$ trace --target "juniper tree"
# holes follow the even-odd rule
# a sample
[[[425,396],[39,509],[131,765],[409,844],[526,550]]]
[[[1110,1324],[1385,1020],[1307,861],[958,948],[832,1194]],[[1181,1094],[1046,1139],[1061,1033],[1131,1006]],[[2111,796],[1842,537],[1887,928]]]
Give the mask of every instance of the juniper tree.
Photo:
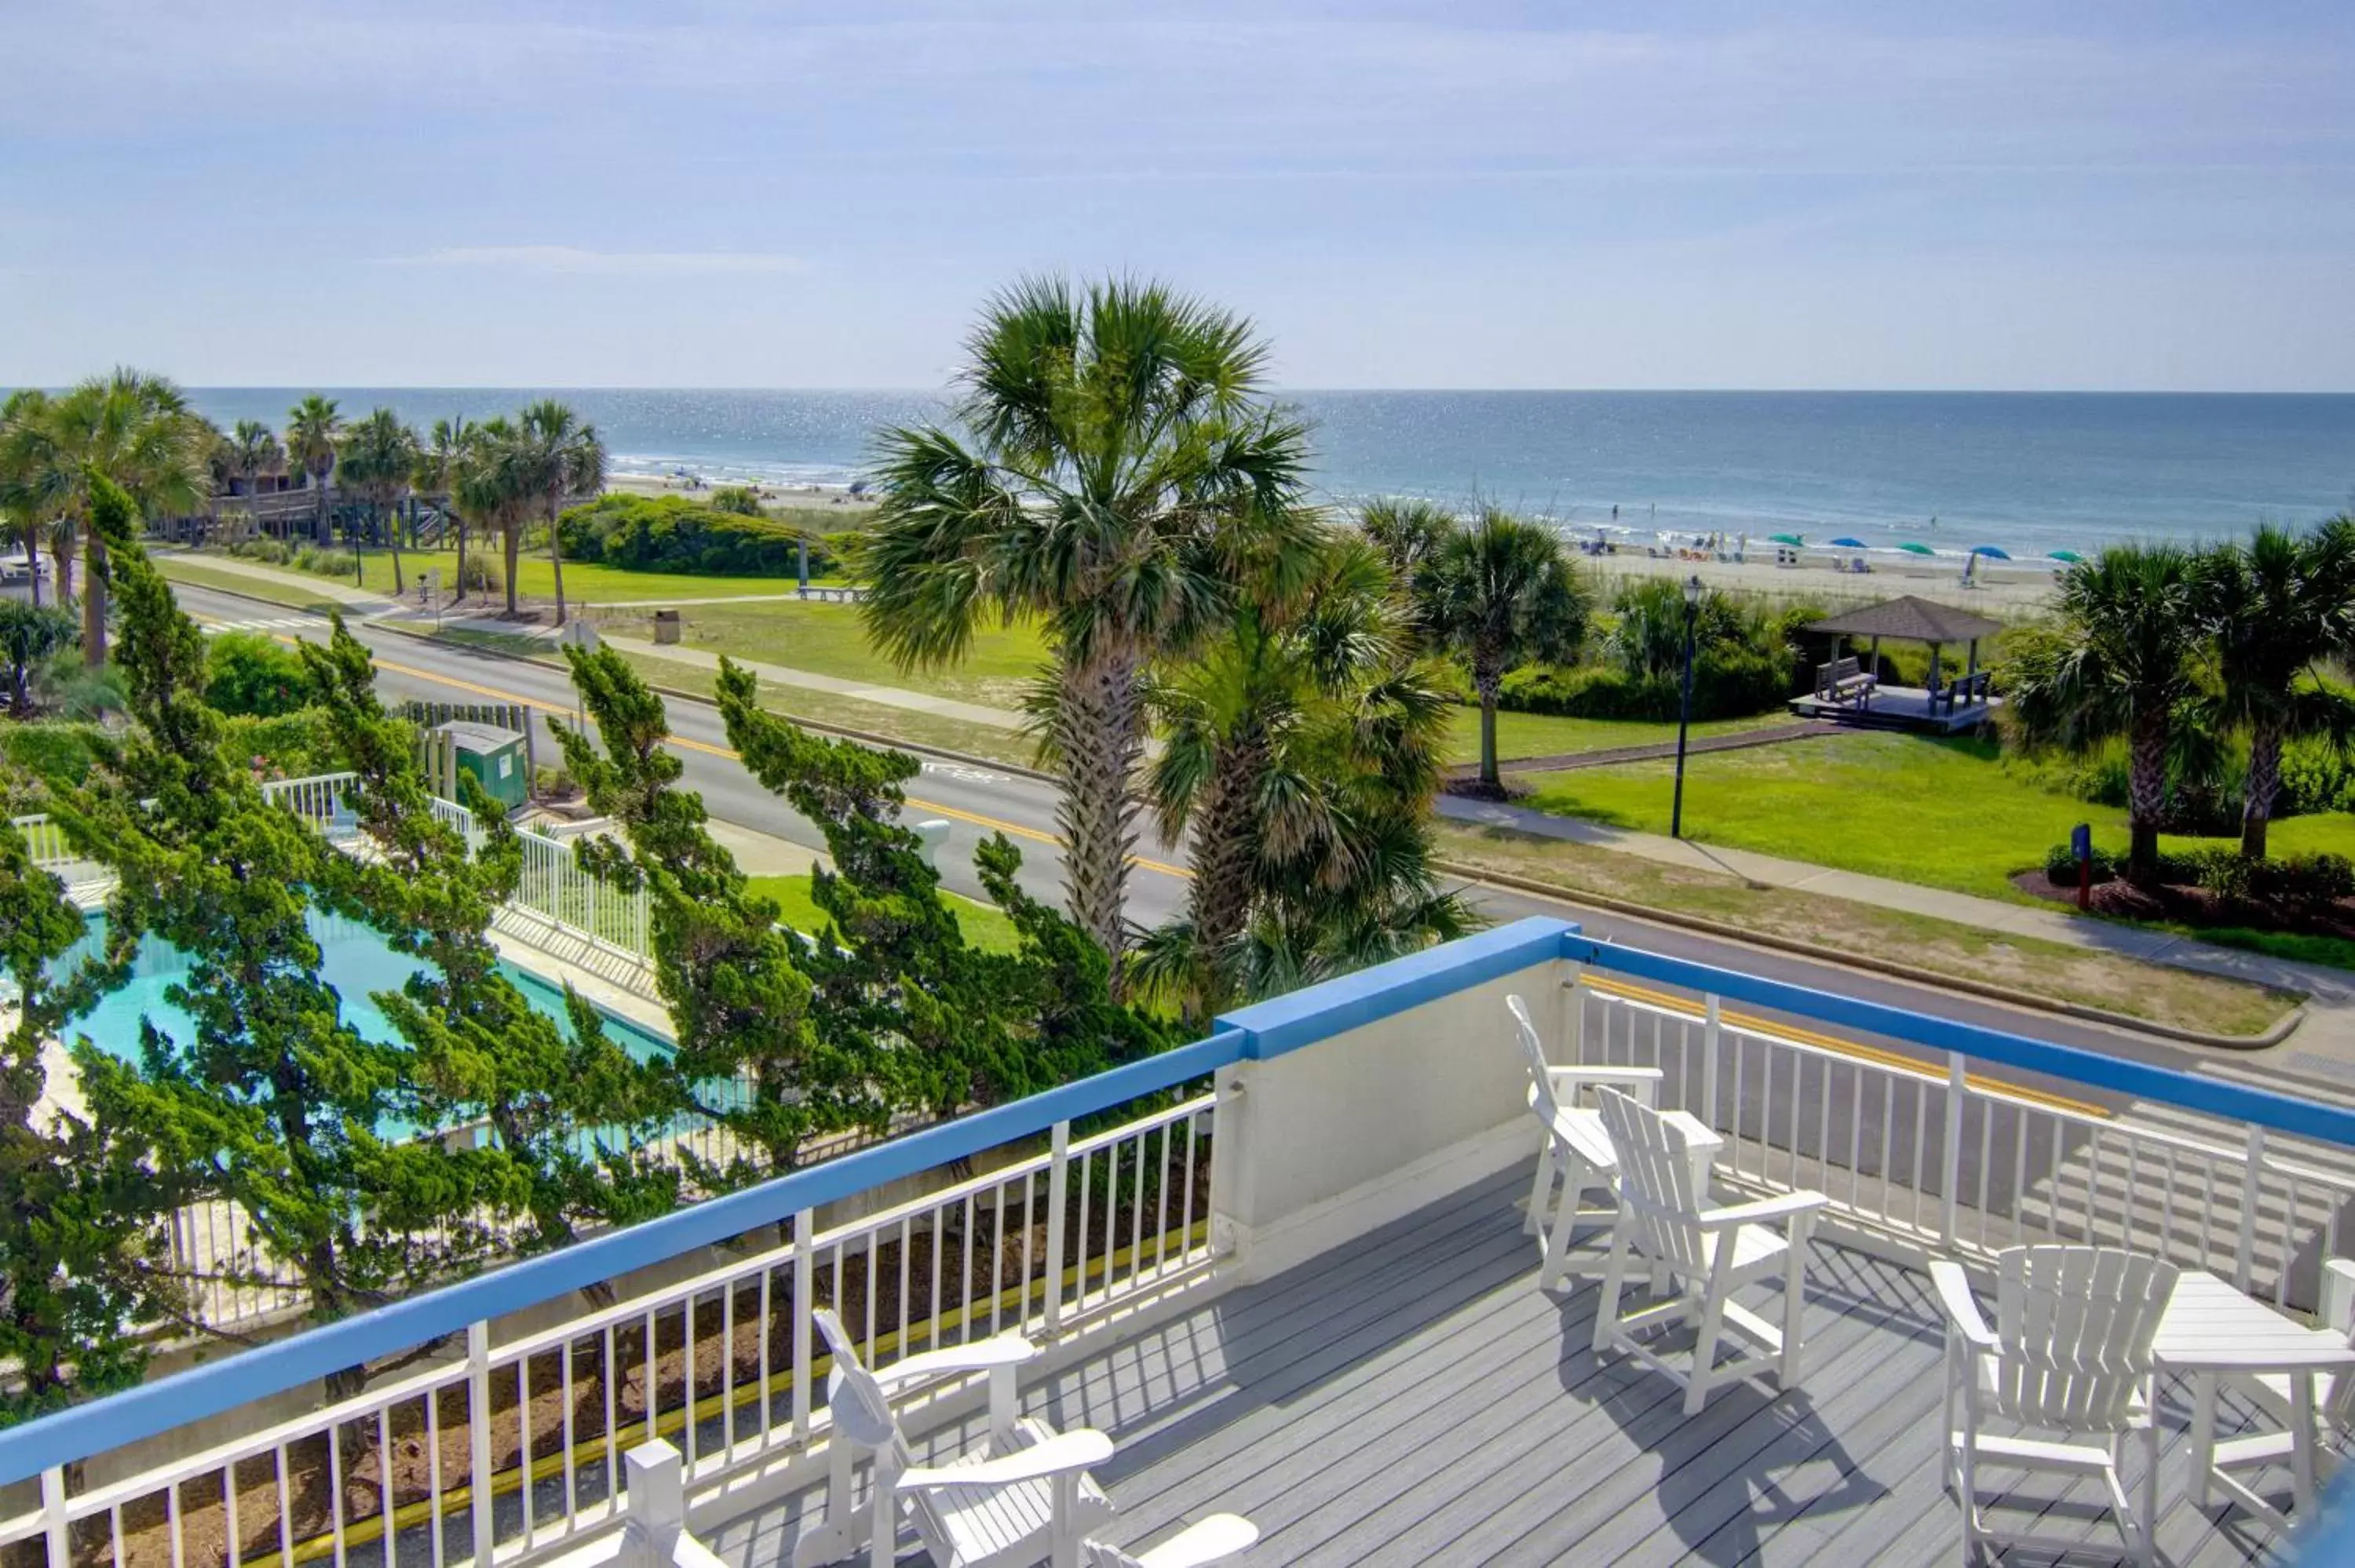
[[[796,1166],[810,1138],[857,1128],[883,1131],[893,1107],[881,1077],[884,1064],[811,1024],[813,989],[792,937],[778,927],[778,905],[753,893],[730,853],[710,836],[700,795],[678,786],[682,766],[665,745],[668,731],[664,704],[613,650],[566,649],[573,683],[597,735],[554,723],[567,762],[594,809],[615,819],[623,837],[590,840],[579,849],[585,868],[617,886],[648,893],[656,985],[670,1014],[676,1044],[671,1064],[681,1100],[746,1146],[723,1160],[684,1156],[697,1182],[709,1188],[739,1184]]]
[[[669,1074],[634,1058],[605,1032],[601,1015],[567,984],[564,992],[569,1030],[532,1005],[502,969],[488,927],[521,880],[521,842],[504,814],[469,774],[459,777],[483,842],[473,854],[462,832],[435,817],[410,725],[386,711],[375,695],[371,656],[336,617],[329,646],[304,642],[300,650],[332,731],[357,777],[346,796],[374,853],[353,863],[352,885],[368,919],[397,949],[424,961],[400,991],[373,998],[414,1053],[422,1120],[440,1128],[481,1118],[509,1166],[506,1192],[529,1226],[508,1241],[530,1251],[563,1245],[584,1225],[626,1224],[666,1212],[678,1202],[679,1170],[664,1155],[659,1138],[677,1106]]]
[[[878,1062],[902,1102],[938,1114],[1021,1097],[1160,1048],[1167,1043],[1156,1024],[1111,1000],[1111,959],[1083,928],[1018,889],[1020,855],[1002,834],[993,834],[977,856],[987,892],[1014,922],[1020,939],[1014,953],[992,953],[968,944],[916,835],[900,822],[905,784],[921,768],[908,754],[821,738],[758,705],[755,676],[723,660],[716,693],[730,743],[754,776],[823,832],[834,867],[813,872],[813,900],[833,923],[814,934],[800,961],[815,986],[811,1028],[850,1059]]]
[[[60,965],[84,935],[85,922],[58,878],[36,865],[21,832],[0,817],[0,964],[15,991],[16,1016],[0,1044],[0,1364],[13,1365],[14,1376],[0,1387],[0,1427],[86,1395],[101,1393],[139,1382],[147,1356],[138,1330],[154,1317],[180,1315],[181,1298],[161,1247],[156,1221],[174,1201],[169,1173],[156,1170],[141,1145],[73,1110],[51,1082],[43,1052],[70,1018],[123,979],[128,948],[111,942],[107,953]]]
[[[339,994],[320,974],[323,953],[310,919],[314,901],[328,914],[358,915],[349,863],[303,820],[268,802],[251,779],[222,756],[222,719],[204,704],[205,641],[141,550],[127,495],[95,481],[92,516],[106,546],[101,558],[123,612],[117,656],[125,674],[133,725],[92,787],[59,815],[79,847],[109,862],[119,876],[107,910],[117,940],[150,930],[182,954],[187,969],[165,994],[188,1019],[177,1034],[144,1020],[139,1063],[84,1054],[84,1089],[100,1121],[127,1128],[155,1147],[161,1170],[245,1211],[254,1253],[229,1272],[247,1275],[266,1257],[293,1270],[314,1320],[327,1320],[392,1298],[479,1261],[496,1237],[486,1217],[508,1200],[506,1162],[495,1154],[393,1136],[420,1112],[414,1054],[400,1044],[368,1040],[344,1016]],[[357,1391],[365,1372],[357,1367],[328,1380],[330,1398]]]

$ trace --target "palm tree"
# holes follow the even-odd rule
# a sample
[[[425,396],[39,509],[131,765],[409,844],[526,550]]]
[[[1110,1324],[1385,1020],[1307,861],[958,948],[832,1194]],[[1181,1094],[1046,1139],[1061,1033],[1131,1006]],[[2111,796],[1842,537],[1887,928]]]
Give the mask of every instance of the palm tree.
[[[38,513],[30,503],[0,503],[0,541],[21,545],[27,564],[32,604],[37,609],[41,602],[38,549],[43,532]],[[37,390],[26,389],[11,394],[0,406],[0,461],[4,461],[11,442],[9,432],[12,426],[46,404],[45,395]],[[0,468],[0,493],[5,493],[7,471]]]
[[[384,533],[384,509],[396,503],[406,491],[420,451],[417,436],[390,408],[379,408],[343,430],[336,465],[346,482],[359,488],[370,505],[372,535]],[[397,599],[403,585],[399,521],[396,516],[389,535],[393,564],[393,591]],[[364,572],[356,546],[356,577],[364,586]]]
[[[283,472],[287,462],[287,452],[273,430],[265,423],[249,419],[237,421],[228,440],[229,469],[243,484],[251,516],[255,519],[255,533],[260,533],[258,498],[260,479]]]
[[[1059,279],[1028,279],[992,300],[969,341],[954,431],[934,426],[890,429],[879,441],[879,506],[862,541],[863,618],[871,641],[905,670],[943,666],[962,656],[984,618],[1040,621],[1050,652],[1042,747],[1060,775],[1060,817],[1071,915],[1111,956],[1114,995],[1122,995],[1125,887],[1139,810],[1132,789],[1146,736],[1144,675],[1149,662],[1195,646],[1225,620],[1232,595],[1226,568],[1247,541],[1298,528],[1306,454],[1305,426],[1263,399],[1266,351],[1244,320],[1153,284],[1121,279],[1077,290]]]
[[[1447,511],[1427,501],[1385,498],[1366,503],[1360,511],[1359,528],[1382,554],[1400,585],[1409,585],[1435,547],[1456,531],[1457,520]]]
[[[77,630],[71,615],[59,609],[16,601],[0,601],[0,662],[8,672],[9,712],[19,720],[32,716],[31,673],[43,659],[72,643]]]
[[[503,546],[506,610],[510,617],[517,614],[520,547],[524,517],[537,495],[525,482],[522,431],[504,416],[492,418],[472,427],[461,450],[453,493],[453,503],[464,514],[500,535]]]
[[[70,554],[79,542],[88,568],[82,602],[84,657],[91,669],[103,664],[107,649],[103,540],[86,525],[93,477],[103,477],[122,486],[147,517],[193,510],[208,494],[210,427],[192,414],[177,387],[167,379],[121,366],[108,376],[92,377],[59,397],[29,392],[9,399],[7,418],[0,420],[0,508],[38,520],[53,546]],[[70,561],[60,557],[60,596],[70,597]]]
[[[1431,548],[1415,582],[1415,599],[1428,633],[1468,662],[1480,707],[1480,783],[1490,793],[1502,794],[1496,740],[1496,714],[1504,675],[1524,663],[1573,660],[1585,635],[1591,606],[1587,588],[1551,530],[1490,507],[1471,525],[1455,528]]]
[[[1349,941],[1407,948],[1430,933],[1428,846],[1401,861],[1384,853],[1392,822],[1417,827],[1440,777],[1448,699],[1412,661],[1412,629],[1381,551],[1363,537],[1324,539],[1304,569],[1252,573],[1227,632],[1156,679],[1151,705],[1162,724],[1163,749],[1147,774],[1166,843],[1192,835],[1190,898],[1184,920],[1147,938],[1139,969],[1182,997],[1188,1018],[1206,1019],[1273,969],[1295,970],[1332,959],[1332,937],[1342,928],[1324,914],[1345,906],[1366,917],[1351,925]],[[1294,956],[1281,960],[1266,950],[1274,933]]]
[[[2206,556],[2204,616],[2215,637],[2216,673],[2224,726],[2243,728],[2250,743],[2242,813],[2242,854],[2252,859],[2264,858],[2269,821],[2279,789],[2284,742],[2296,730],[2330,726],[2336,704],[2310,677],[2321,662],[2355,647],[2355,518],[2342,514],[2301,535],[2270,524],[2259,527],[2245,545],[2219,546]]]
[[[455,602],[464,596],[467,514],[457,503],[456,491],[466,450],[474,439],[475,426],[462,417],[436,419],[418,452],[411,477],[412,487],[422,493],[439,496],[457,525]]]
[[[521,468],[517,482],[544,505],[553,577],[556,625],[563,625],[568,615],[561,557],[559,516],[567,500],[576,495],[594,495],[604,487],[606,451],[593,427],[582,421],[566,403],[545,398],[527,407],[521,417],[517,457]]]
[[[2158,837],[2166,806],[2167,764],[2180,711],[2199,690],[2209,630],[2201,568],[2192,554],[2171,544],[2112,547],[2066,569],[2059,595],[2062,626],[2055,636],[2022,651],[2010,683],[2010,718],[2028,740],[2080,752],[2117,735],[2127,742],[2130,842],[2126,877],[2140,885],[2155,885],[2158,877]]]
[[[327,479],[336,463],[337,438],[342,427],[337,401],[314,394],[304,397],[290,410],[285,440],[288,461],[295,467],[308,473],[317,491],[314,539],[325,544],[327,531]]]

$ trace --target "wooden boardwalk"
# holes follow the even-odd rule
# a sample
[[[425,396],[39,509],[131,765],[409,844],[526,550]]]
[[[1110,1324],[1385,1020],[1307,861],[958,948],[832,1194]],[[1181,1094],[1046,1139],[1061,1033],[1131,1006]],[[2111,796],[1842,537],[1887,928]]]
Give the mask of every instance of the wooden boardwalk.
[[[1808,1298],[1809,1363],[1804,1390],[1783,1398],[1747,1383],[1721,1392],[1690,1422],[1668,1380],[1589,1351],[1596,1287],[1548,1297],[1535,1287],[1536,1245],[1518,1229],[1525,1174],[1460,1192],[1351,1247],[1263,1283],[1231,1291],[1026,1391],[1026,1406],[1065,1426],[1096,1425],[1116,1437],[1120,1452],[1098,1474],[1122,1510],[1106,1537],[1135,1547],[1214,1510],[1244,1512],[1265,1531],[1247,1564],[1598,1563],[1931,1564],[1958,1560],[1959,1511],[1940,1485],[1941,1329],[1925,1276],[1842,1248],[1817,1245]],[[2272,1532],[2237,1512],[2192,1510],[2183,1495],[2186,1395],[2164,1389],[2161,1560],[2179,1565],[2265,1562]],[[2083,1541],[2070,1562],[2114,1559],[2118,1544],[2089,1487],[2050,1482],[2003,1520]],[[783,1564],[815,1493],[703,1533],[719,1555],[746,1568]],[[971,1426],[938,1440],[943,1450],[979,1438]],[[910,1536],[901,1561],[924,1561]]]

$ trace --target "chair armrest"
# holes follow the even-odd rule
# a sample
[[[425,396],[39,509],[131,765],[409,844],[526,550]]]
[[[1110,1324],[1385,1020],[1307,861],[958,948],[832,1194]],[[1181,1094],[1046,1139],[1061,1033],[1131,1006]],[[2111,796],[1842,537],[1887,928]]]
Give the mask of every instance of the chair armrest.
[[[1657,1084],[1663,1080],[1664,1075],[1661,1069],[1637,1066],[1576,1065],[1548,1067],[1549,1077],[1558,1082],[1612,1084],[1619,1083]]]
[[[1233,1513],[1221,1513],[1206,1518],[1160,1545],[1136,1554],[1143,1568],[1199,1568],[1246,1549],[1257,1542],[1261,1531],[1249,1520]]]
[[[2355,1260],[2334,1257],[2323,1261],[2320,1286],[2319,1318],[2321,1327],[2348,1334],[2351,1342],[2355,1342]]]
[[[1812,1213],[1828,1205],[1828,1197],[1821,1192],[1800,1191],[1743,1203],[1704,1211],[1698,1219],[1703,1231],[1719,1231],[1751,1224],[1768,1224]]]
[[[896,1478],[900,1489],[922,1489],[954,1486],[1000,1488],[1067,1472],[1082,1470],[1108,1460],[1115,1451],[1112,1438],[1098,1431],[1083,1428],[1061,1434],[1003,1457],[965,1465],[907,1469]]]
[[[1987,1326],[1969,1288],[1968,1279],[1961,1265],[1948,1260],[1933,1260],[1928,1266],[1932,1281],[1943,1313],[1951,1326],[1976,1350],[1993,1351],[1998,1346],[1997,1337]]]
[[[1023,1365],[1039,1357],[1042,1350],[1018,1333],[1007,1333],[985,1340],[919,1354],[873,1371],[873,1374],[886,1388],[934,1376]]]

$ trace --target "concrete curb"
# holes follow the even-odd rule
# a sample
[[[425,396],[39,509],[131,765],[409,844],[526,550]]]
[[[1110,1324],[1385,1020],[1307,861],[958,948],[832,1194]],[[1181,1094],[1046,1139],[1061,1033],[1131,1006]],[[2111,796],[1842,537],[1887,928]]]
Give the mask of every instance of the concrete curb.
[[[2050,998],[1994,983],[1941,975],[1934,977],[1905,965],[1864,955],[1828,955],[1815,946],[1708,918],[1658,908],[1606,895],[1586,893],[1508,874],[1482,870],[1444,860],[1434,860],[1435,868],[1466,881],[1598,908],[1798,957],[1836,968],[1845,968],[1895,979],[1929,989],[1952,991],[2029,1011],[2066,1016],[2125,1030],[2221,1049],[2254,1052],[2280,1044],[2304,1022],[2308,1009],[2303,1000],[2264,1033],[2250,1036],[2216,1034]]]
[[[1478,870],[1443,859],[1433,862],[1434,868],[1469,882],[1582,905],[1791,955],[1836,968],[1847,968],[1899,980],[1932,990],[1946,990],[2030,1011],[2065,1016],[2145,1034],[2233,1051],[2257,1051],[2281,1044],[2304,1022],[2307,1010],[2303,1001],[2264,1033],[2253,1036],[2222,1035],[2177,1027],[2085,1005],[2056,1001],[2008,987],[1955,977],[1931,977],[1900,964],[1866,956],[1829,956],[1809,945],[1709,919],[1602,895],[1584,893],[1506,874]],[[881,747],[904,751],[1053,784],[1057,778],[1043,771],[838,726],[795,718],[803,727]],[[666,698],[716,706],[711,697],[651,683],[649,687]],[[469,652],[547,668],[546,662],[495,649],[468,647]],[[388,623],[368,623],[422,641],[432,641],[431,635]],[[284,609],[276,602],[229,589],[210,589]]]

